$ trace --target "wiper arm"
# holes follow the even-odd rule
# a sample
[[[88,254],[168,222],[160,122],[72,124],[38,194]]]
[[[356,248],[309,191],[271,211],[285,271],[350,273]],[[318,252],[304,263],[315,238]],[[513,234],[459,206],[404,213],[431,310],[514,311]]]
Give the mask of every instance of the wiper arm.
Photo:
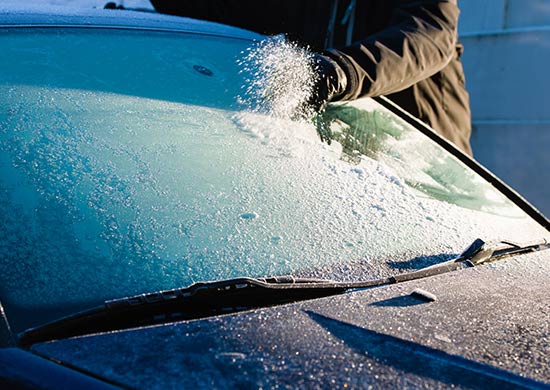
[[[288,276],[261,279],[247,278],[240,278],[214,282],[203,282],[194,284],[190,287],[164,291],[107,301],[102,305],[23,332],[20,336],[18,344],[24,347],[40,342],[83,335],[131,328],[168,322],[195,319],[257,308],[265,307],[340,294],[353,289],[362,289],[423,278],[473,266],[479,265],[505,257],[550,248],[547,241],[522,246],[506,242],[491,245],[479,239],[472,244],[457,258],[412,272],[375,280],[355,282],[340,282],[316,279],[300,279]]]
[[[406,273],[391,277],[392,282],[395,283],[418,279],[460,269],[472,267],[503,259],[504,258],[543,250],[550,249],[550,244],[546,239],[531,243],[521,245],[507,241],[491,242],[486,242],[481,239],[476,239],[465,251],[456,258],[448,261],[423,268],[417,271]]]
[[[479,250],[472,254],[468,261],[474,266],[480,265],[502,259],[507,257],[550,249],[550,244],[545,238],[544,240],[523,245],[509,241],[502,241],[494,243],[485,243]]]

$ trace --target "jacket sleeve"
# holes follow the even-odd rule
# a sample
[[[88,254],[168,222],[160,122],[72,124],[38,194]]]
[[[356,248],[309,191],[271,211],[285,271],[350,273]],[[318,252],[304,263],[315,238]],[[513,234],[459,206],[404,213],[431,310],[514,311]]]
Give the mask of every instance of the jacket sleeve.
[[[341,65],[348,78],[348,85],[345,93],[338,99],[343,100],[354,99],[361,96],[376,96],[390,94],[404,89],[436,73],[446,66],[456,54],[457,34],[457,27],[459,12],[457,0],[394,0],[396,5],[388,28],[340,50],[332,49],[328,51],[329,55]]]

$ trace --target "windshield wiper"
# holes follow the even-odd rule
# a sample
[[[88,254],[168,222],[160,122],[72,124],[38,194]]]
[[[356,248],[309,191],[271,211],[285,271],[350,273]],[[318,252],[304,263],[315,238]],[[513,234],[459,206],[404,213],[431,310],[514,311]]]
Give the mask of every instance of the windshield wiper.
[[[313,279],[297,279],[290,277],[264,279],[240,278],[211,282],[202,282],[194,284],[189,287],[140,295],[107,301],[103,305],[63,318],[42,326],[23,332],[19,339],[19,345],[25,347],[37,342],[136,327],[161,323],[202,318],[221,314],[232,313],[253,308],[264,307],[339,294],[344,292],[348,289],[336,282]]]
[[[547,241],[540,242],[522,246],[508,242],[489,244],[479,239],[472,244],[457,258],[412,272],[375,280],[356,282],[340,282],[318,279],[302,279],[286,276],[260,279],[256,278],[240,278],[214,282],[195,283],[189,287],[140,295],[107,301],[98,307],[72,315],[24,332],[20,335],[18,344],[24,348],[38,342],[170,322],[195,319],[294,302],[340,294],[351,290],[368,288],[422,278],[482,264],[506,257],[550,248]]]

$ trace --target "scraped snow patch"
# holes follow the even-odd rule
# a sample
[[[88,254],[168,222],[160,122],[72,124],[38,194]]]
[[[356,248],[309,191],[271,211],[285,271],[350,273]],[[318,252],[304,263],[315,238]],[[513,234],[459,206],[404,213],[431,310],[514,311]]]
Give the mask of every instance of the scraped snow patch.
[[[257,138],[260,142],[273,148],[282,155],[296,157],[301,157],[310,152],[312,145],[321,144],[314,125],[310,123],[275,117],[269,115],[245,111],[235,113],[233,117],[236,126],[243,132],[253,138]]]

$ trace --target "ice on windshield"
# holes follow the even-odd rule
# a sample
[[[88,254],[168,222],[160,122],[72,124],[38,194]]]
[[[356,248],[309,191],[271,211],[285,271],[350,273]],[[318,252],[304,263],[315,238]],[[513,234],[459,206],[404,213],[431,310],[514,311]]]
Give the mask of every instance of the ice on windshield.
[[[239,105],[236,98],[247,75],[240,73],[237,61],[250,43],[244,41],[176,34],[88,31],[32,32],[20,30],[0,34],[0,46],[6,59],[0,65],[0,205],[3,216],[0,222],[0,296],[16,331],[113,298],[189,285],[193,282],[243,276],[294,274],[347,280],[370,279],[428,265],[458,253],[476,238],[527,240],[544,235],[546,231],[445,152],[371,100],[330,108],[324,119],[325,136],[319,137],[319,124],[250,111]]]

